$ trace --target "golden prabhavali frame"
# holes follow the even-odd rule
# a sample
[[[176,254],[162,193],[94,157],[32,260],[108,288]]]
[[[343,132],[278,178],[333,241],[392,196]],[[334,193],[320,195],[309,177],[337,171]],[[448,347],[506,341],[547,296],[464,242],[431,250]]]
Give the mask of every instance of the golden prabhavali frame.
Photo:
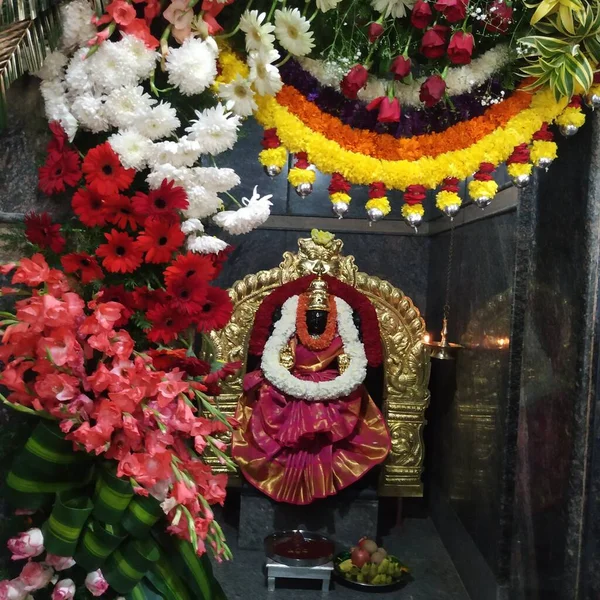
[[[384,349],[384,384],[383,412],[390,429],[392,440],[392,449],[382,468],[378,494],[388,496],[421,496],[423,491],[422,476],[424,453],[423,442],[424,412],[428,404],[429,357],[422,342],[425,331],[425,323],[418,310],[403,292],[385,281],[358,271],[353,256],[341,256],[343,242],[332,237],[326,243],[308,238],[298,240],[299,249],[298,253],[286,252],[279,267],[249,275],[236,282],[229,291],[234,307],[231,319],[225,328],[211,334],[217,359],[225,362],[242,361],[244,366],[240,374],[229,378],[223,385],[218,404],[225,414],[233,416],[242,391],[242,379],[245,372],[247,349],[256,311],[264,298],[276,287],[319,270],[355,287],[371,300],[376,308]],[[214,456],[208,455],[207,460],[216,472],[222,472],[226,470]],[[232,485],[240,482],[238,475],[231,478]]]

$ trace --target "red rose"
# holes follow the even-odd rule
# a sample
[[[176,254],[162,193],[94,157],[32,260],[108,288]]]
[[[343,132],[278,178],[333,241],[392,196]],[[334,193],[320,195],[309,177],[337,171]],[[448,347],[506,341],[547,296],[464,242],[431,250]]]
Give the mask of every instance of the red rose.
[[[464,20],[466,13],[466,9],[468,4],[468,0],[436,0],[435,9],[442,13],[449,23],[453,23]]]
[[[390,72],[394,73],[394,78],[398,80],[402,79],[410,74],[411,68],[411,59],[404,56],[397,56],[393,61],[390,67]]]
[[[473,53],[474,39],[472,34],[461,31],[457,31],[452,36],[447,51],[448,57],[452,63],[461,65],[470,63],[472,54]]]
[[[446,49],[448,27],[436,25],[434,27],[426,31],[421,42],[421,51],[424,56],[431,59],[436,59],[444,56]]]
[[[368,71],[363,65],[355,65],[346,75],[341,82],[340,87],[343,94],[350,99],[356,99],[358,93],[366,84],[368,77]]]
[[[490,6],[488,10],[489,16],[485,26],[486,30],[493,33],[506,33],[511,22],[512,22],[513,8],[507,4],[504,0],[495,0]]]
[[[429,4],[423,0],[417,0],[413,8],[411,15],[411,22],[414,27],[418,29],[425,29],[430,23],[432,19],[432,11]]]
[[[378,39],[383,33],[385,29],[381,24],[374,22],[369,25],[368,29],[368,33],[369,41],[372,43]]]
[[[431,75],[422,85],[420,91],[420,100],[428,107],[434,106],[442,97],[445,94],[446,84],[442,77],[438,75]]]
[[[383,96],[377,98],[367,105],[367,110],[373,110],[377,108],[379,109],[377,119],[379,122],[386,123],[397,122],[400,120],[401,110],[398,99],[394,98],[390,100],[387,96]]]

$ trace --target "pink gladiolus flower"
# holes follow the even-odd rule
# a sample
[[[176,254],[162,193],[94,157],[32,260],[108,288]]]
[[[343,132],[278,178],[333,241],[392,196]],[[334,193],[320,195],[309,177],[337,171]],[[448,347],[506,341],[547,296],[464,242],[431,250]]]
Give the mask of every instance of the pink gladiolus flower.
[[[181,44],[191,33],[191,25],[194,15],[193,10],[189,8],[187,0],[173,0],[171,3],[163,13],[163,17],[173,25],[172,32],[176,40]]]
[[[30,561],[24,566],[20,575],[19,576],[19,580],[23,583],[23,587],[25,591],[29,592],[41,589],[47,586],[54,574],[54,572],[52,568],[45,566],[42,563]]]
[[[106,7],[106,11],[118,25],[125,26],[129,25],[136,17],[136,12],[133,6],[123,0],[114,0]]]
[[[0,600],[25,600],[28,594],[24,587],[23,583],[18,579],[0,581]]]
[[[46,565],[53,567],[57,571],[61,571],[70,568],[76,564],[75,560],[71,557],[65,557],[49,554],[47,554],[44,561]]]
[[[13,284],[23,283],[29,286],[34,287],[46,281],[50,274],[50,270],[48,265],[42,254],[37,253],[31,259],[25,258],[21,259],[12,279]]]
[[[76,589],[74,582],[70,579],[63,579],[57,583],[53,591],[52,596],[52,600],[70,600],[74,597]]]
[[[85,581],[85,585],[92,595],[96,597],[103,595],[107,590],[109,586],[100,569],[96,570],[87,574]]]
[[[8,548],[12,554],[12,560],[20,560],[39,556],[44,550],[43,544],[44,540],[43,535],[41,530],[37,528],[33,528],[21,533],[17,536],[8,540],[7,545]]]

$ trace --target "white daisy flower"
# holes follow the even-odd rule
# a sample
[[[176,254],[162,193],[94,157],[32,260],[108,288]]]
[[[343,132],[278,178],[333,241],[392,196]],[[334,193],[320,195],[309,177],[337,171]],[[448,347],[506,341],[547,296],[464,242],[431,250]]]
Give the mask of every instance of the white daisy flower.
[[[133,35],[123,35],[122,39],[115,44],[122,46],[129,55],[134,59],[136,75],[142,80],[148,79],[156,67],[156,62],[160,56],[158,53],[147,47],[144,41]]]
[[[94,133],[106,131],[111,127],[104,116],[103,103],[104,96],[97,97],[89,93],[85,93],[77,96],[71,106],[71,111],[82,127]]]
[[[257,51],[264,48],[267,49],[272,48],[275,38],[272,34],[275,28],[270,22],[263,23],[267,17],[265,12],[260,13],[256,10],[249,11],[247,10],[241,15],[239,27],[246,35],[246,49],[248,52],[253,51]]]
[[[38,77],[43,80],[59,78],[62,79],[64,75],[64,68],[67,64],[69,62],[67,56],[60,52],[54,51],[47,55],[42,66],[35,74]]]
[[[406,16],[408,12],[410,12],[417,0],[371,0],[371,4],[376,11],[387,17],[402,18]]]
[[[113,126],[123,129],[131,127],[133,122],[150,114],[152,107],[157,101],[144,91],[143,87],[139,86],[129,86],[116,89],[109,94],[105,103],[105,110],[106,118],[110,121]]]
[[[177,113],[176,109],[172,107],[170,103],[164,101],[151,108],[147,114],[137,117],[133,123],[133,127],[143,135],[152,140],[160,139],[172,135],[176,129],[180,126],[180,121],[177,117]]]
[[[185,235],[189,235],[193,233],[204,233],[204,227],[202,223],[199,219],[195,218],[191,218],[184,221],[181,225],[181,230]]]
[[[236,172],[230,168],[206,167],[196,167],[189,170],[187,174],[189,181],[193,181],[195,184],[200,185],[213,192],[218,193],[223,193],[240,184],[240,178]]]
[[[249,116],[258,108],[253,98],[255,93],[251,88],[251,82],[237,74],[235,78],[228,84],[221,84],[219,87],[219,96],[225,103],[226,110],[231,110],[238,115],[245,117]]]
[[[187,95],[200,94],[213,82],[217,74],[216,58],[218,54],[214,45],[196,38],[188,37],[179,48],[170,48],[166,61],[166,69],[168,73],[168,80],[170,84],[176,86],[182,94]]]
[[[335,8],[341,0],[316,0],[317,8],[322,12],[326,12]]]
[[[218,154],[233,147],[237,139],[237,130],[240,124],[240,117],[229,112],[226,112],[225,107],[221,104],[217,104],[215,107],[206,109],[200,112],[196,111],[198,119],[191,124],[186,130],[189,135],[189,139],[200,142],[202,153],[208,153],[214,155]]]
[[[275,11],[275,34],[282,47],[293,55],[298,56],[303,56],[310,53],[314,46],[313,34],[310,30],[310,24],[308,20],[301,15],[300,11],[296,8],[282,8],[284,9]]]
[[[132,168],[139,171],[145,168],[149,151],[152,144],[150,140],[136,131],[130,130],[123,130],[109,137],[108,141],[112,148],[119,156],[121,162],[125,168]]]
[[[228,244],[222,240],[213,236],[204,235],[200,236],[190,236],[187,240],[187,247],[189,251],[201,254],[215,254],[225,250],[228,246]]]
[[[235,211],[223,211],[213,216],[213,221],[228,233],[234,235],[238,235],[247,233],[255,229],[266,221],[270,215],[271,199],[272,195],[261,197],[255,185],[252,197],[249,199],[244,197],[242,200],[243,207]]]
[[[135,57],[130,54],[126,47],[109,41],[104,41],[96,52],[85,60],[90,62],[88,66],[90,78],[95,87],[102,92],[107,93],[119,87],[137,85],[139,78],[137,74],[137,63]]]
[[[273,96],[279,92],[283,86],[279,71],[272,63],[279,59],[280,55],[275,49],[266,50],[262,49],[258,51],[250,52],[248,57],[249,75],[249,79],[253,84],[256,91],[259,95],[268,95]]]
[[[63,49],[72,48],[86,45],[88,41],[94,37],[97,33],[96,28],[91,21],[94,14],[90,4],[87,0],[74,0],[74,1],[62,4],[60,7],[60,18],[62,33],[60,44]]]
[[[222,207],[222,201],[217,194],[200,185],[196,185],[189,187],[185,187],[189,204],[184,213],[187,218],[195,218],[202,219],[214,214]]]

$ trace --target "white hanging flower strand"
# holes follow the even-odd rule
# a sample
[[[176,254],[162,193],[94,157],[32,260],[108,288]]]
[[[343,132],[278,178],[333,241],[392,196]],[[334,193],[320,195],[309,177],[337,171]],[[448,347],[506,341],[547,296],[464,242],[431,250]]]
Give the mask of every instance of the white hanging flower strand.
[[[245,234],[255,229],[259,226],[266,222],[270,215],[270,211],[272,194],[261,197],[255,185],[251,199],[243,197],[241,201],[243,206],[237,210],[233,211],[222,211],[213,216],[213,221],[220,227],[230,234],[235,235]]]
[[[280,362],[280,354],[296,331],[296,319],[299,297],[294,295],[283,304],[281,317],[275,325],[273,332],[265,344],[261,366],[266,379],[280,391],[295,398],[311,401],[320,401],[333,400],[347,396],[355,390],[364,382],[367,372],[367,359],[364,347],[358,336],[358,331],[353,320],[351,307],[343,300],[336,297],[338,331],[343,343],[344,351],[350,359],[348,368],[339,376],[332,380],[322,382],[304,381],[291,374]]]

